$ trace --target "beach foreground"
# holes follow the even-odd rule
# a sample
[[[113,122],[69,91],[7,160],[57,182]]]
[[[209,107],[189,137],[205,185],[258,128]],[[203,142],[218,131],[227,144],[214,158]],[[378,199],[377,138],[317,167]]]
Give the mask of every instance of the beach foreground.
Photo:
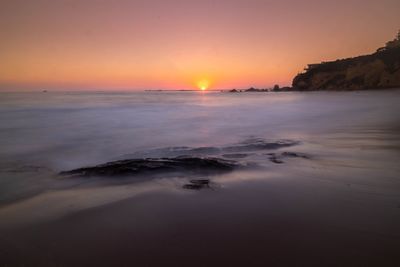
[[[35,101],[26,102],[19,94],[6,95],[8,105],[1,105],[0,145],[4,148],[1,153],[0,266],[266,266],[398,266],[400,241],[400,186],[398,161],[400,157],[399,90],[365,92],[246,94],[191,93],[75,94],[62,95],[62,103],[60,93],[46,94],[45,107],[36,105]],[[110,176],[76,177],[58,175],[63,171],[131,158],[177,158],[187,154],[201,158],[210,157],[233,161],[240,167],[221,173],[161,172],[119,177]],[[210,187],[193,190],[182,188],[193,179],[210,179]],[[286,146],[265,145],[275,142]]]

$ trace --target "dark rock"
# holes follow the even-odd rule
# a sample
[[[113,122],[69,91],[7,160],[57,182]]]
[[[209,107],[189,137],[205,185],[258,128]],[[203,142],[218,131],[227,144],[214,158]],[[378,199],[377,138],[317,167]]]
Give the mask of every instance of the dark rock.
[[[204,188],[204,186],[196,184],[187,184],[183,185],[184,190],[185,189],[194,190],[199,190]]]
[[[282,152],[281,154],[271,153],[269,153],[265,154],[269,156],[269,160],[274,163],[280,164],[284,163],[283,158],[300,158],[309,159],[311,158],[307,155],[302,153],[296,152]]]
[[[307,155],[303,153],[295,152],[283,152],[281,155],[284,157],[299,158],[309,159],[311,158]]]
[[[204,173],[218,173],[231,171],[238,166],[237,162],[214,158],[179,157],[177,158],[158,158],[136,159],[130,159],[111,162],[105,164],[66,171],[60,173],[61,175],[88,176],[130,176],[144,173],[171,172],[181,172]]]
[[[259,90],[255,88],[252,87],[246,90],[244,91],[247,92],[258,92]]]
[[[277,164],[281,164],[284,163],[283,161],[275,157],[271,157],[270,160],[272,162]]]
[[[198,184],[200,185],[209,186],[210,182],[210,180],[208,179],[194,179],[190,181],[193,184]]]
[[[275,92],[277,92],[281,91],[279,85],[275,85],[273,88],[274,93]]]
[[[232,93],[238,93],[239,91],[235,89],[233,89],[228,92]]]
[[[285,163],[274,153],[269,153],[269,160],[274,163],[279,164]]]
[[[187,184],[183,185],[183,188],[186,189],[194,190],[198,190],[206,188],[210,188],[210,180],[208,179],[194,179],[196,180],[191,180],[189,184]]]
[[[260,89],[251,87],[251,88],[245,90],[245,92],[268,92],[268,89]]]

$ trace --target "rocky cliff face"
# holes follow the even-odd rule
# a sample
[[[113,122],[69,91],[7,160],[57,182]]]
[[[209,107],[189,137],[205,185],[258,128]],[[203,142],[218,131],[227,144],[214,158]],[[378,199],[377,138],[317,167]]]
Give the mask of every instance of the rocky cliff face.
[[[319,64],[309,65],[305,72],[296,76],[293,81],[293,89],[302,91],[313,90],[357,90],[370,89],[393,88],[400,88],[400,46],[396,45],[379,49],[376,53],[369,55],[323,63]]]

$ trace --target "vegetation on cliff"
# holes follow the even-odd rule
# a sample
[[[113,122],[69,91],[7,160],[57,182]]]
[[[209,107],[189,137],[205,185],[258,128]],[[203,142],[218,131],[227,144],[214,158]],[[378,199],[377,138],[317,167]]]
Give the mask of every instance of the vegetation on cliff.
[[[297,75],[293,81],[293,89],[302,91],[313,90],[357,90],[370,89],[393,88],[400,88],[400,31],[394,40],[387,43],[385,47],[379,48],[374,54],[345,59],[338,60],[330,62],[324,62],[320,64],[312,64],[302,73]]]

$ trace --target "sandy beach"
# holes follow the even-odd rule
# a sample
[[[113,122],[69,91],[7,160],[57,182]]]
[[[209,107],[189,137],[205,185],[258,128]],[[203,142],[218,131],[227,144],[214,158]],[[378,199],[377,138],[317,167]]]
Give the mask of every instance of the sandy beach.
[[[57,219],[1,232],[1,247],[3,263],[15,266],[27,264],[31,266],[97,266],[126,265],[149,266],[213,266],[228,265],[237,266],[261,264],[279,266],[297,265],[324,266],[350,265],[355,266],[377,266],[383,263],[387,266],[395,266],[399,263],[398,248],[400,244],[398,188],[374,185],[366,181],[360,182],[360,177],[340,177],[347,181],[333,181],[333,174],[326,174],[330,171],[295,170],[286,171],[284,176],[277,174],[260,180],[248,173],[249,180],[239,181],[245,173],[237,174],[238,181],[217,190],[181,193],[160,191],[126,199],[79,212]]]

